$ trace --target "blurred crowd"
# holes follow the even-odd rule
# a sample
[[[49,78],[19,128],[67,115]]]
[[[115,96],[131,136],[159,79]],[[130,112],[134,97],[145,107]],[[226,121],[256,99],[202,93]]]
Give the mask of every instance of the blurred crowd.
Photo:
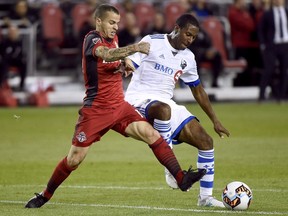
[[[34,27],[36,36],[36,64],[37,70],[60,71],[67,68],[79,68],[81,61],[81,47],[83,39],[86,33],[96,28],[93,18],[93,13],[98,4],[105,3],[113,4],[120,11],[121,19],[118,32],[119,46],[124,46],[138,41],[145,35],[159,33],[170,33],[178,16],[183,13],[192,13],[199,19],[200,23],[209,17],[224,17],[229,24],[223,33],[225,48],[229,59],[245,59],[247,64],[242,73],[238,73],[233,82],[233,86],[259,86],[260,90],[259,100],[263,100],[265,96],[265,90],[267,86],[271,86],[272,94],[280,99],[287,96],[287,64],[288,60],[287,49],[282,52],[276,52],[274,48],[269,47],[272,43],[286,48],[288,41],[288,32],[287,28],[288,22],[285,0],[233,0],[225,4],[218,1],[196,0],[159,1],[155,0],[146,1],[128,0],[111,1],[97,0],[17,0],[13,4],[9,1],[0,5],[1,9],[0,14],[0,85],[4,82],[14,67],[20,76],[19,91],[25,90],[25,78],[30,72],[26,68],[28,54],[23,49],[23,43],[21,35],[21,29]],[[200,30],[197,40],[188,48],[194,52],[200,72],[202,63],[208,63],[212,77],[211,87],[219,87],[218,79],[224,68],[225,57],[213,42],[213,37],[203,26]],[[279,28],[274,24],[280,22],[281,38],[277,41],[267,37],[268,32]],[[285,8],[270,22],[268,14],[276,8]]]

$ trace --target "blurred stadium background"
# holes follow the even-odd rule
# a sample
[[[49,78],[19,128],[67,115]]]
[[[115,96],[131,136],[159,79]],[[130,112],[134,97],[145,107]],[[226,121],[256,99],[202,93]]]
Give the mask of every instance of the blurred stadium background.
[[[18,70],[13,68],[8,81],[19,108],[7,109],[0,109],[1,140],[0,149],[1,154],[0,163],[0,215],[152,215],[235,215],[240,213],[215,209],[203,209],[196,206],[198,191],[198,183],[187,193],[180,193],[165,186],[162,166],[156,164],[155,160],[149,149],[143,143],[130,139],[125,139],[112,131],[93,147],[79,171],[61,187],[50,204],[37,211],[28,211],[22,207],[34,192],[40,191],[44,186],[56,162],[66,153],[71,141],[71,137],[77,117],[77,108],[82,102],[84,91],[80,62],[79,48],[78,31],[69,32],[74,25],[81,26],[84,21],[78,17],[77,21],[67,20],[68,30],[58,23],[64,22],[62,10],[60,17],[62,21],[55,23],[54,19],[48,32],[57,34],[56,39],[49,40],[45,39],[43,31],[44,18],[40,14],[45,5],[53,4],[52,11],[58,10],[61,2],[66,2],[68,8],[80,8],[82,18],[89,19],[84,4],[98,4],[104,1],[56,0],[28,0],[33,13],[37,18],[25,28],[21,28],[20,32],[23,37],[23,48],[27,57],[27,68],[26,91],[18,91],[19,76],[14,74]],[[214,131],[210,121],[200,107],[192,102],[186,107],[200,119],[201,123],[214,140],[217,160],[217,171],[214,196],[220,199],[224,185],[233,180],[241,180],[250,186],[254,194],[254,200],[248,212],[242,212],[241,215],[287,215],[288,184],[287,155],[288,148],[287,129],[288,116],[287,103],[280,106],[274,103],[257,104],[258,85],[238,86],[233,83],[237,73],[241,73],[241,69],[227,70],[221,74],[218,88],[211,87],[211,72],[203,67],[200,71],[206,90],[213,101],[237,101],[233,103],[213,103],[215,111],[231,133],[231,138],[220,139]],[[234,0],[207,0],[208,5],[214,10],[214,16],[221,21],[226,34],[225,45],[229,59],[233,59],[233,51],[231,45],[227,10]],[[197,150],[186,145],[182,145],[174,149],[183,167],[196,164]],[[180,8],[183,1],[172,1],[150,0],[142,1],[132,0],[134,7],[143,3],[165,12],[165,6],[176,2],[175,8]],[[180,102],[189,102],[193,101],[191,93],[179,85],[175,91],[175,99]],[[17,0],[0,0],[0,17],[5,17],[16,4]],[[0,42],[7,33],[5,26],[5,20],[0,18]],[[34,106],[52,106],[48,109],[39,109],[26,106],[31,104],[28,97],[34,93]],[[120,7],[124,1],[105,1]],[[66,33],[72,38],[63,39]],[[124,89],[129,80],[124,80]],[[124,20],[119,27],[124,28]],[[62,105],[78,105],[64,107]]]
[[[29,22],[23,29],[22,21],[16,20],[9,20],[13,23],[20,26],[20,33],[23,37],[23,49],[27,57],[27,69],[28,75],[26,79],[25,91],[13,91],[13,95],[17,100],[17,105],[20,106],[31,104],[38,106],[61,105],[75,105],[81,104],[84,93],[83,82],[81,72],[81,43],[82,39],[81,30],[85,22],[87,23],[91,17],[91,12],[99,3],[109,3],[115,5],[119,10],[122,16],[122,20],[119,26],[120,30],[125,27],[125,10],[124,5],[128,7],[131,6],[137,22],[142,32],[153,22],[153,17],[156,11],[161,12],[165,15],[165,23],[167,34],[172,30],[175,19],[189,7],[194,1],[177,0],[171,1],[150,0],[146,1],[134,0],[109,0],[105,1],[95,0],[28,0],[28,12]],[[242,73],[245,68],[245,62],[241,62],[234,67],[228,67],[224,69],[219,78],[218,82],[219,88],[213,88],[211,85],[211,72],[207,66],[200,67],[199,73],[211,100],[218,101],[251,100],[254,101],[258,99],[258,86],[254,84],[247,86],[237,86],[234,81],[238,74]],[[212,32],[223,31],[224,36],[219,43],[214,46],[224,45],[219,48],[227,56],[227,60],[233,60],[233,49],[231,45],[230,30],[230,26],[227,16],[228,7],[233,3],[233,0],[209,0],[204,1],[213,13],[213,17],[217,19],[222,24],[220,29],[214,19],[208,26]],[[0,0],[0,40],[7,34],[6,23],[6,18],[11,10],[16,4],[18,0]],[[191,102],[193,99],[190,92],[187,88],[183,88],[179,85],[175,92],[175,100],[181,102]],[[12,89],[15,89],[19,82],[19,76],[17,76],[17,68],[11,68],[10,75],[8,82]],[[45,95],[36,95],[32,100],[29,95],[36,94],[44,91]],[[124,90],[129,80],[129,78],[124,80]],[[42,97],[46,98],[43,102],[39,101]],[[271,94],[271,88],[268,88],[268,94]],[[247,0],[247,5],[251,2]]]

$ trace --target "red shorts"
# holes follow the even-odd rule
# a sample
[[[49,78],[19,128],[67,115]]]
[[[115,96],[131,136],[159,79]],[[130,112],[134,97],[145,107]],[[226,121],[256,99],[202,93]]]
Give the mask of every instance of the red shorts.
[[[120,106],[115,109],[110,108],[104,109],[92,107],[82,107],[79,111],[79,115],[78,121],[76,125],[74,135],[72,141],[73,146],[85,147],[89,146],[93,143],[100,140],[103,135],[111,129],[125,136],[128,136],[125,132],[126,127],[131,123],[137,121],[147,121],[134,107],[127,102],[124,101]]]

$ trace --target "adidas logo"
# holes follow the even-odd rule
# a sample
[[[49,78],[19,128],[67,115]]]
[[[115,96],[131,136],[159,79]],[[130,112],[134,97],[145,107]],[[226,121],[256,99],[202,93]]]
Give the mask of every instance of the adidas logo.
[[[162,54],[158,57],[164,59],[165,59],[165,58],[164,54]]]

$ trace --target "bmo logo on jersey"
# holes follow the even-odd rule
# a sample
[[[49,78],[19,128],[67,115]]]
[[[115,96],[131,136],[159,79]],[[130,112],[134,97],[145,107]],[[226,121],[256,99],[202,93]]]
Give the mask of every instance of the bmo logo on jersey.
[[[158,63],[156,63],[154,67],[154,69],[156,69],[157,70],[165,73],[171,75],[173,74],[173,69],[166,66],[162,65]]]
[[[158,63],[156,63],[154,67],[154,69],[158,70],[167,74],[172,75],[173,73],[173,69],[166,66],[162,65]],[[174,80],[176,83],[179,79],[179,78],[183,73],[183,71],[182,70],[178,70],[174,75]],[[184,69],[186,67],[185,65]]]

